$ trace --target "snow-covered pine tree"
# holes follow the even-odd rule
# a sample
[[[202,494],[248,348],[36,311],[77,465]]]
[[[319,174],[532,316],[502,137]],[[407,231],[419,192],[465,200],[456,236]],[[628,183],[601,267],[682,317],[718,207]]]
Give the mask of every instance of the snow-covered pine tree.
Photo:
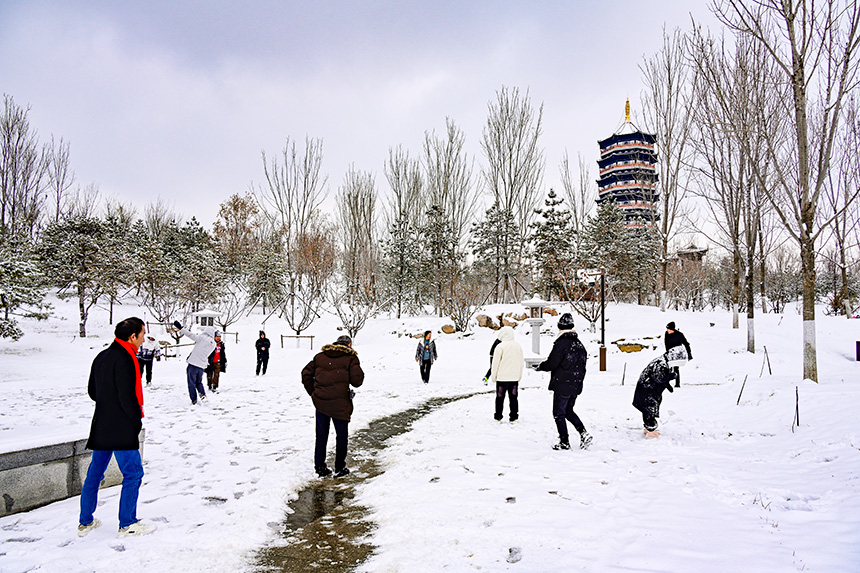
[[[17,241],[7,239],[0,244],[0,308],[2,312],[0,319],[0,338],[9,338],[17,341],[24,333],[17,324],[16,317],[36,318],[41,320],[47,318],[50,312],[50,306],[43,301],[46,289],[45,277],[40,270],[26,239]]]
[[[513,280],[519,274],[518,254],[521,250],[521,240],[517,223],[512,212],[501,208],[497,201],[486,211],[483,219],[473,225],[471,247],[474,258],[474,267],[478,276],[484,281],[490,284],[494,295],[494,302],[509,300],[509,295],[513,296]]]
[[[418,231],[412,224],[408,213],[404,212],[394,219],[389,229],[389,235],[383,246],[383,256],[381,268],[385,286],[386,296],[396,310],[397,318],[400,318],[404,310],[408,311],[414,309],[421,286],[420,252]]]
[[[426,224],[421,230],[422,259],[425,282],[431,287],[435,300],[435,308],[440,317],[446,301],[453,289],[454,281],[459,265],[459,259],[456,247],[451,221],[439,206],[433,205],[428,210],[426,214]]]
[[[544,203],[544,209],[534,210],[540,219],[531,225],[532,232],[530,239],[533,249],[532,260],[537,279],[536,285],[547,300],[564,296],[565,287],[574,271],[572,267],[573,253],[573,234],[570,211],[564,208],[564,199],[557,196],[551,187]]]
[[[90,310],[109,290],[114,276],[113,265],[118,264],[116,253],[111,252],[112,247],[107,227],[103,220],[93,217],[78,216],[69,218],[58,223],[52,223],[47,226],[42,235],[38,246],[39,258],[43,271],[53,285],[59,288],[58,295],[62,298],[77,298],[80,318],[79,327],[79,337],[86,337],[86,325]]]

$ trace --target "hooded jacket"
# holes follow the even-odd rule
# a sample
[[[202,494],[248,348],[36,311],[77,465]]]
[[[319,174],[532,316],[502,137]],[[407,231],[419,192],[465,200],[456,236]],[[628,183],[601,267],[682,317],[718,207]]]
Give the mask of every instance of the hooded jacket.
[[[269,339],[265,337],[265,333],[261,331],[262,336],[256,340],[255,345],[258,357],[264,357],[268,358],[269,354],[269,349],[271,345]]]
[[[498,331],[497,338],[500,342],[494,349],[491,371],[491,382],[518,382],[521,380],[524,366],[523,351],[521,345],[514,340],[514,332],[513,328],[509,326],[505,326]]]
[[[635,408],[654,417],[658,417],[663,391],[667,389],[673,393],[671,381],[675,378],[675,373],[669,365],[665,355],[661,355],[649,362],[639,377],[634,394],[633,404]]]
[[[195,334],[184,328],[180,329],[180,333],[195,341],[195,345],[187,359],[187,363],[191,365],[202,369],[206,369],[208,365],[208,357],[214,350],[216,344],[214,338],[215,328],[211,326],[206,326],[203,330],[201,334]]]
[[[430,340],[428,346],[429,355],[430,355],[429,361],[431,365],[434,363],[437,358],[437,353],[436,349],[435,340]],[[420,361],[424,360],[424,346],[426,339],[422,338],[417,347],[415,356],[416,360]]]
[[[582,391],[586,369],[587,353],[576,332],[571,330],[561,331],[556,339],[547,360],[538,365],[537,370],[551,372],[549,389],[562,395],[568,395],[572,396],[579,395]]]
[[[97,355],[93,362],[88,383],[88,395],[96,402],[88,441],[86,447],[91,450],[135,450],[139,448],[139,440],[138,436],[142,426],[142,411],[135,391],[137,374],[133,356],[115,340],[109,347]]]
[[[160,360],[161,347],[158,341],[147,339],[141,346],[138,353],[139,359],[146,361],[151,361],[154,359]]]
[[[303,386],[312,399],[315,408],[322,413],[335,419],[349,421],[353,410],[353,405],[350,396],[350,386],[357,387],[363,385],[364,375],[357,353],[348,346],[337,344],[327,344],[304,368],[301,373]]]

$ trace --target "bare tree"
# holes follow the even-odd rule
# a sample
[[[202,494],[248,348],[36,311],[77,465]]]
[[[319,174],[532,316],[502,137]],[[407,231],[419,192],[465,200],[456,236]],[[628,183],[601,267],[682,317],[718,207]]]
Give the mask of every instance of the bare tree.
[[[424,149],[424,158],[426,194],[425,206],[438,205],[450,220],[451,229],[454,235],[452,239],[459,253],[465,246],[469,230],[475,216],[477,201],[477,189],[472,180],[473,165],[464,149],[465,135],[450,118],[446,118],[446,133],[444,137],[437,137],[435,131],[431,133],[425,132]]]
[[[746,301],[747,327],[747,351],[755,352],[755,278],[757,244],[761,236],[768,190],[773,186],[771,171],[767,164],[767,138],[774,142],[785,133],[785,123],[774,113],[767,132],[757,124],[757,118],[763,113],[774,110],[788,94],[770,86],[775,70],[762,47],[746,37],[739,38],[730,52],[723,37],[718,42],[697,32],[694,37],[693,60],[700,82],[699,135],[695,142],[703,162],[698,172],[705,181],[699,193],[706,198],[724,240],[723,245],[731,254],[733,263],[732,292],[733,327],[738,328],[739,305],[743,294]]]
[[[834,164],[824,185],[823,196],[829,212],[836,213],[831,223],[829,241],[832,245],[833,256],[831,262],[839,270],[840,285],[837,289],[834,284],[833,305],[835,312],[844,312],[849,318],[855,305],[856,294],[851,287],[849,276],[851,245],[851,231],[857,223],[855,219],[856,209],[844,209],[843,206],[854,203],[860,190],[860,125],[858,125],[858,111],[860,111],[856,97],[851,97],[846,103],[845,116],[835,153]]]
[[[243,275],[247,263],[251,258],[254,252],[261,247],[259,240],[259,210],[256,202],[250,194],[241,197],[238,193],[230,197],[220,205],[218,217],[213,226],[213,236],[224,256],[224,261],[229,273]]]
[[[33,237],[43,208],[42,192],[46,181],[45,175],[48,165],[48,154],[40,148],[36,133],[30,128],[28,116],[29,108],[25,109],[15,103],[11,96],[4,95],[4,106],[0,116],[0,240],[13,236],[26,236]]]
[[[819,217],[818,206],[830,166],[834,143],[842,117],[842,106],[846,96],[857,84],[860,7],[856,2],[797,0],[716,0],[712,5],[717,18],[739,36],[751,38],[764,47],[782,75],[777,80],[791,88],[791,97],[780,111],[791,122],[791,145],[781,145],[767,137],[767,164],[772,169],[776,184],[771,191],[764,182],[765,175],[757,164],[754,171],[783,225],[799,246],[803,284],[803,377],[818,381],[815,323],[815,243],[835,214]],[[772,117],[757,117],[758,130],[768,131]]]
[[[423,227],[424,205],[422,193],[424,186],[420,163],[417,159],[410,158],[408,152],[399,147],[395,149],[389,149],[389,159],[385,167],[385,174],[392,192],[385,214],[387,238],[384,244],[383,263],[382,267],[392,304],[396,306],[397,319],[401,317],[404,306],[415,307],[420,299],[421,282],[420,278],[421,258],[418,246],[418,231]]]
[[[58,143],[52,136],[50,145],[48,149],[49,159],[47,170],[48,180],[47,184],[54,207],[53,222],[57,224],[65,212],[73,184],[75,180],[75,173],[71,170],[70,159],[70,144],[61,138]]]
[[[643,109],[646,129],[656,136],[655,148],[659,159],[657,163],[660,206],[660,216],[654,227],[659,235],[660,255],[660,307],[665,313],[669,257],[669,249],[678,231],[678,223],[684,214],[683,207],[691,172],[691,153],[693,149],[690,140],[693,129],[696,102],[695,71],[686,63],[685,53],[687,48],[685,37],[677,27],[670,35],[664,27],[662,48],[654,55],[640,64],[646,88],[643,98]]]
[[[342,270],[348,293],[358,294],[361,289],[375,289],[375,277],[378,254],[376,226],[378,213],[376,204],[377,196],[375,181],[372,174],[356,170],[352,165],[347,173],[337,195],[336,204],[342,248]]]
[[[560,175],[565,197],[570,211],[574,246],[574,255],[578,255],[582,235],[590,213],[596,204],[597,192],[595,182],[591,176],[589,165],[584,159],[581,154],[577,154],[577,177],[575,181],[572,175],[567,151],[565,151],[560,166]]]
[[[496,94],[496,101],[489,104],[488,116],[481,143],[487,162],[483,172],[484,183],[502,212],[511,212],[518,227],[519,237],[505,238],[505,257],[516,260],[515,265],[505,261],[505,267],[521,266],[527,236],[535,215],[534,211],[541,198],[541,186],[545,164],[544,151],[539,145],[539,139],[542,132],[542,105],[535,111],[531,104],[528,91],[522,96],[518,88],[509,89],[503,86]],[[517,252],[511,252],[513,248],[517,248]]]

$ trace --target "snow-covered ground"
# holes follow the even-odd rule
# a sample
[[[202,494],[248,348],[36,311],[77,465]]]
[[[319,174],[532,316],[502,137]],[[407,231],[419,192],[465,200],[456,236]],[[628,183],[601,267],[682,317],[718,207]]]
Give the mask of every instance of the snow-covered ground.
[[[362,571],[811,571],[860,571],[860,363],[854,362],[854,341],[860,339],[860,321],[818,316],[819,384],[801,381],[800,318],[795,312],[757,317],[759,353],[746,354],[746,329],[732,330],[729,313],[661,313],[653,308],[622,305],[607,308],[607,341],[649,337],[659,346],[666,321],[673,319],[690,340],[695,360],[682,369],[683,387],[664,397],[659,440],[643,439],[640,414],[630,405],[637,375],[657,351],[623,354],[609,344],[608,372],[597,371],[598,335],[578,329],[591,355],[584,391],[575,408],[595,438],[590,450],[552,451],[556,438],[547,375],[527,371],[521,386],[519,424],[493,421],[493,396],[485,394],[453,403],[417,421],[412,431],[393,439],[383,455],[386,473],[359,486],[359,502],[370,508],[377,527],[371,540],[379,549]],[[254,377],[254,344],[261,317],[256,314],[239,323],[240,344],[226,336],[228,369],[208,406],[191,407],[186,391],[184,358],[155,363],[153,386],[145,390],[144,478],[137,515],[159,527],[151,536],[116,539],[118,487],[102,490],[96,515],[104,525],[83,538],[76,537],[78,497],[0,519],[0,571],[239,571],[249,569],[253,551],[275,540],[289,500],[312,478],[313,408],[300,383],[299,371],[321,345],[337,337],[336,320],[327,315],[309,330],[316,335],[314,351],[289,339],[281,350],[279,336],[290,332],[274,318],[265,327],[274,346],[267,376]],[[105,312],[94,312],[87,339],[78,339],[74,305],[57,301],[57,317],[41,323],[24,323],[26,336],[18,342],[0,341],[0,452],[87,436],[92,410],[85,386],[91,360],[113,337]],[[421,383],[414,359],[415,339],[397,335],[439,328],[444,320],[427,317],[372,320],[354,342],[368,378],[357,394],[351,430],[434,397],[480,391],[494,332],[480,328],[471,336],[436,334],[439,356],[428,386]],[[760,376],[766,345],[774,375]],[[517,338],[529,352],[528,326],[517,328]],[[800,426],[792,431],[796,391],[800,400]],[[119,318],[144,312],[129,306],[118,308]],[[542,337],[544,354],[550,349],[552,334]],[[735,405],[745,375],[748,379],[739,405]],[[520,561],[508,563],[512,550]],[[503,308],[520,313],[521,305]]]

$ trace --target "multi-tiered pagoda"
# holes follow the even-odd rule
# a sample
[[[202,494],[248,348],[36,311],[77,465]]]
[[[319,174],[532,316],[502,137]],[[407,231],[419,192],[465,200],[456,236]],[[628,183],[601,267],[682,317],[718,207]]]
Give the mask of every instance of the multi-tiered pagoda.
[[[656,187],[657,183],[655,143],[656,139],[654,135],[641,132],[630,120],[630,105],[628,100],[625,107],[625,122],[612,136],[598,142],[600,149],[598,189],[598,205],[608,200],[614,201],[624,214],[629,227],[655,224],[659,217],[656,207],[659,197]]]

